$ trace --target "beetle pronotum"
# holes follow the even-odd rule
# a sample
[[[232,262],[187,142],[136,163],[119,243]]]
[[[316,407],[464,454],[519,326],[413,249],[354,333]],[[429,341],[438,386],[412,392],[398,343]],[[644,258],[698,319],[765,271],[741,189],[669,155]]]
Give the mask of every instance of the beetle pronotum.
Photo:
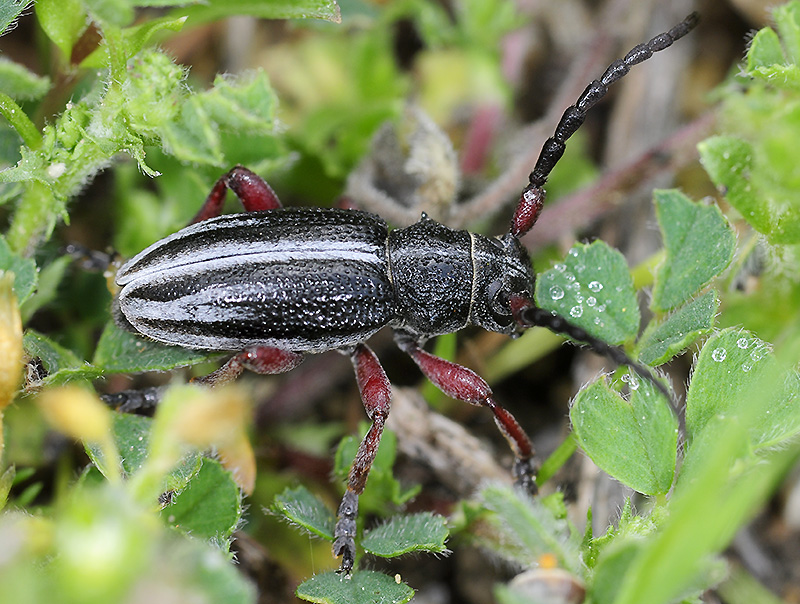
[[[335,349],[350,355],[366,412],[372,423],[358,450],[338,513],[333,552],[342,558],[342,570],[350,572],[354,563],[358,495],[363,491],[391,405],[390,381],[365,340],[385,325],[394,328],[396,341],[434,384],[450,397],[489,408],[515,455],[514,474],[519,484],[535,492],[533,444],[514,417],[496,402],[487,383],[471,370],[432,355],[421,348],[428,339],[472,325],[509,335],[531,326],[543,326],[582,342],[651,379],[650,371],[629,359],[623,351],[598,340],[561,317],[536,307],[533,301],[534,276],[528,254],[518,239],[532,228],[543,205],[545,181],[564,152],[566,140],[582,125],[587,111],[606,94],[608,86],[623,77],[631,68],[688,33],[698,21],[693,13],[669,31],[633,48],[623,59],[614,61],[600,78],[590,83],[575,103],[565,111],[552,137],[547,140],[521,195],[508,232],[498,238],[451,229],[423,215],[418,223],[391,231],[379,216],[356,210],[283,208],[267,182],[245,168],[236,167],[218,180],[191,225],[143,250],[120,269],[115,280],[121,289],[115,301],[115,318],[121,326],[160,342],[192,348],[237,352],[223,367],[201,380],[211,385],[236,378],[245,368],[261,374],[283,373],[298,365],[306,354]],[[239,197],[247,213],[219,215],[228,188]]]

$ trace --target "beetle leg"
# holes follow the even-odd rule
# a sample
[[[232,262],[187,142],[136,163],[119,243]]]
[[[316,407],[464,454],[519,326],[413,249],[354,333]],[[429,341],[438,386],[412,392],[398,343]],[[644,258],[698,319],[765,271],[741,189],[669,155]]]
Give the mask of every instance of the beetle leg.
[[[189,224],[200,222],[220,215],[224,203],[227,190],[232,190],[240,200],[246,212],[277,209],[282,207],[276,194],[266,181],[250,170],[241,166],[236,166],[223,176],[216,182],[201,208]]]
[[[377,451],[391,404],[391,388],[390,383],[378,359],[372,350],[364,344],[358,344],[351,355],[363,404],[372,424],[360,445],[349,475],[347,487],[338,511],[338,517],[334,534],[333,555],[342,557],[341,571],[348,573],[352,570],[355,559],[355,541],[358,506],[358,497],[363,491]]]
[[[511,413],[494,400],[492,390],[484,379],[469,369],[426,352],[410,335],[402,332],[396,332],[395,336],[398,346],[412,358],[426,377],[443,392],[452,398],[476,405],[487,407],[492,411],[496,424],[508,442],[516,458],[513,471],[516,483],[534,495],[537,489],[535,481],[536,467],[533,460],[534,450],[530,439]]]
[[[304,355],[298,353],[267,346],[251,346],[233,356],[219,369],[205,376],[193,379],[193,381],[212,386],[220,385],[234,380],[246,369],[259,374],[276,374],[290,371],[302,362]]]

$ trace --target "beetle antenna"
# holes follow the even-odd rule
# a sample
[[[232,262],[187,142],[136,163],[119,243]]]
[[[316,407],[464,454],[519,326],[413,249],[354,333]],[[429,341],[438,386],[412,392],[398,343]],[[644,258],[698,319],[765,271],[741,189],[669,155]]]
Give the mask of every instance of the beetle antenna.
[[[634,360],[620,347],[611,345],[598,338],[594,337],[581,327],[571,324],[564,318],[548,310],[537,307],[529,301],[518,298],[512,305],[516,321],[524,328],[535,327],[545,327],[552,331],[569,337],[587,346],[594,352],[611,360],[620,365],[625,365],[642,378],[652,383],[667,399],[677,414],[677,410],[671,394],[665,385],[659,381],[648,367]]]
[[[690,32],[696,25],[699,18],[697,13],[693,12],[671,29],[654,37],[648,42],[637,45],[627,53],[623,59],[618,59],[611,63],[599,80],[593,80],[582,93],[574,104],[566,109],[552,136],[544,144],[533,171],[529,175],[530,184],[523,190],[513,218],[510,231],[518,239],[530,230],[538,217],[545,197],[544,185],[551,172],[564,153],[566,142],[584,122],[587,113],[607,92],[609,86],[627,74],[631,67],[648,59],[656,52],[666,49],[676,41]]]

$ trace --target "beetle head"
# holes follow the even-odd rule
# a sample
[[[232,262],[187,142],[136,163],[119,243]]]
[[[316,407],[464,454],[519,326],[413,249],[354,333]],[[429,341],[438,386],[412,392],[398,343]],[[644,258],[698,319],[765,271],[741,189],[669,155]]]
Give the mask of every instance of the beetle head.
[[[512,300],[532,300],[534,281],[534,275],[529,256],[525,248],[516,237],[509,233],[503,236],[491,238],[474,234],[474,252],[475,274],[470,322],[488,330],[510,335],[517,331],[518,325],[512,312]]]

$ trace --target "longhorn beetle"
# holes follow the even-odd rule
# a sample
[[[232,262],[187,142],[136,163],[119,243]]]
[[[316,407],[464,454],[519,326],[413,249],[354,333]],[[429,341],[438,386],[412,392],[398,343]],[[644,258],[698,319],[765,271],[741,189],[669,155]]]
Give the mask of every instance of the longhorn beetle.
[[[496,238],[449,228],[423,215],[417,224],[390,231],[382,218],[359,210],[283,208],[267,182],[245,168],[237,166],[218,180],[191,225],[145,249],[121,267],[115,279],[121,289],[115,300],[115,320],[123,327],[160,342],[189,348],[237,352],[221,368],[199,381],[213,385],[236,378],[245,368],[264,375],[289,371],[302,361],[304,354],[337,349],[351,357],[364,407],[372,423],[357,452],[338,513],[333,550],[345,572],[353,570],[358,497],[365,485],[391,405],[391,385],[377,358],[365,342],[375,332],[387,325],[393,328],[398,346],[410,355],[425,376],[450,397],[489,408],[515,455],[514,474],[518,483],[535,493],[535,468],[531,441],[514,417],[495,400],[487,383],[471,370],[432,355],[421,348],[428,339],[473,325],[512,336],[532,326],[542,326],[570,337],[653,380],[649,370],[630,359],[621,349],[609,346],[563,318],[534,305],[534,275],[528,254],[519,239],[534,225],[546,195],[543,186],[565,150],[565,142],[583,124],[587,111],[606,94],[608,86],[623,77],[630,69],[688,33],[698,21],[694,12],[671,30],[633,48],[623,59],[614,61],[564,113],[552,137],[547,140],[519,200],[508,232]],[[246,213],[219,215],[228,188],[240,198]]]

